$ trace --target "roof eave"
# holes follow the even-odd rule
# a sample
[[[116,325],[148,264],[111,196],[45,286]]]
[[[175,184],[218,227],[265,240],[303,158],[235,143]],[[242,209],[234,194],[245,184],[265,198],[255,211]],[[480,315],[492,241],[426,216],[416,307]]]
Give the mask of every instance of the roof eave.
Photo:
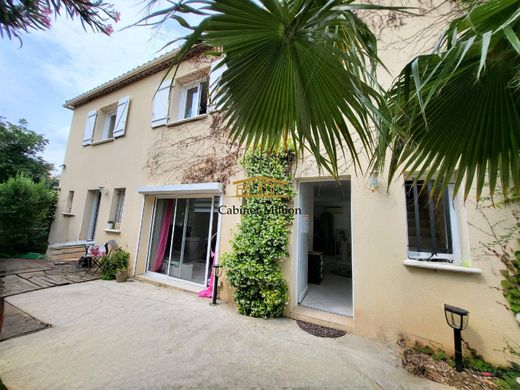
[[[63,105],[63,107],[72,110],[93,100],[120,89],[137,81],[166,69],[173,64],[171,62],[178,51],[176,50],[165,54],[115,78],[95,88],[67,101]],[[207,48],[202,45],[198,45],[191,50],[186,56],[185,59],[201,53]]]

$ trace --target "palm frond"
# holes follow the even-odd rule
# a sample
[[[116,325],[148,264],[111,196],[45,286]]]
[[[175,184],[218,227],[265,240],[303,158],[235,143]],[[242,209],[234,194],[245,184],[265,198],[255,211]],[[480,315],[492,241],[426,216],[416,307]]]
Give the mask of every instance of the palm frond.
[[[232,139],[247,147],[260,147],[267,150],[276,149],[285,135],[289,134],[299,150],[307,149],[315,156],[320,167],[337,176],[338,154],[348,149],[355,163],[359,163],[359,152],[373,152],[374,142],[372,131],[374,124],[391,122],[385,110],[384,93],[376,81],[376,66],[380,64],[375,36],[353,11],[357,9],[390,9],[386,7],[354,4],[352,0],[307,0],[291,1],[269,0],[220,0],[196,1],[176,1],[175,7],[152,15],[158,20],[171,19],[193,30],[180,50],[177,61],[196,44],[221,48],[226,57],[222,60],[226,67],[219,84],[217,100],[229,128]],[[200,26],[193,28],[178,15],[191,12],[184,7],[195,8],[206,16]]]
[[[404,68],[389,92],[388,96],[393,116],[393,125],[381,128],[376,163],[381,170],[384,166],[386,150],[391,149],[392,156],[389,171],[390,179],[403,172],[408,175],[434,180],[434,189],[440,194],[453,181],[455,185],[455,192],[459,190],[464,182],[464,198],[475,186],[477,200],[481,195],[484,188],[488,184],[492,195],[499,183],[505,195],[510,191],[520,192],[520,92],[518,88],[518,71],[520,64],[519,42],[518,37],[520,25],[520,0],[492,0],[468,10],[467,15],[452,22],[441,38],[435,54],[418,56]]]

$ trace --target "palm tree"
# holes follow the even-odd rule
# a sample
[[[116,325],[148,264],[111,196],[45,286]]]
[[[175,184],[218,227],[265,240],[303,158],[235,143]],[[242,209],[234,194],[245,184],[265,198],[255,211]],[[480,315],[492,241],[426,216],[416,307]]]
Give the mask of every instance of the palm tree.
[[[465,178],[464,196],[467,197],[473,185],[476,184],[476,198],[480,198],[484,187],[487,183],[492,196],[500,182],[503,194],[513,193],[518,195],[520,189],[520,0],[489,0],[468,10],[465,15],[453,21],[443,34],[434,53],[417,57],[404,68],[389,92],[389,98],[393,119],[392,126],[381,126],[377,154],[377,166],[383,167],[387,151],[391,151],[389,170],[391,178],[403,172],[426,181],[434,180],[433,188],[440,194],[454,180],[455,191],[460,189]]]
[[[374,146],[373,125],[389,119],[385,115],[385,95],[376,80],[376,67],[380,62],[377,55],[376,39],[370,30],[352,11],[363,9],[390,9],[386,7],[355,4],[350,0],[186,0],[173,3],[171,7],[151,13],[136,25],[160,25],[171,18],[190,31],[177,54],[177,60],[181,60],[197,43],[219,48],[226,54],[219,65],[226,66],[220,81],[216,100],[229,128],[232,139],[247,147],[259,147],[272,150],[292,139],[299,150],[306,148],[314,155],[319,165],[336,176],[338,156],[347,148],[357,164],[362,149],[372,153]],[[192,26],[186,21],[189,14],[204,18],[197,26]],[[159,0],[151,0],[148,6],[153,7]]]

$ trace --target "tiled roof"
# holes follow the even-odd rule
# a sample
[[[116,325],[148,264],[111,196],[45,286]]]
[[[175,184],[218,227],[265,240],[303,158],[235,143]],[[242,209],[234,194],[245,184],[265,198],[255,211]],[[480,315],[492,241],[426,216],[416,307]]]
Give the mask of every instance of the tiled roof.
[[[64,107],[72,110],[93,100],[129,85],[137,81],[166,69],[171,65],[171,61],[177,52],[175,49],[165,54],[155,58],[137,67],[78,96],[65,102]],[[187,57],[190,57],[199,53],[204,50],[204,46],[198,46],[193,48]]]

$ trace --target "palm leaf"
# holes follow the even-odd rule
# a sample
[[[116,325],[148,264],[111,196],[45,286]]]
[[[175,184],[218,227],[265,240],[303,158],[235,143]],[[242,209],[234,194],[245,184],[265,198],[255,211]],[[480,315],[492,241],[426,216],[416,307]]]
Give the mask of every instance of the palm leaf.
[[[384,169],[386,151],[390,148],[392,155],[389,171],[390,179],[401,173],[410,176],[434,179],[434,190],[440,195],[451,182],[455,182],[455,192],[459,191],[465,180],[464,193],[465,199],[474,186],[478,200],[487,184],[492,195],[500,185],[505,196],[511,191],[518,193],[520,189],[520,92],[516,85],[520,63],[518,37],[520,22],[520,0],[492,0],[471,9],[467,15],[452,22],[440,39],[436,54],[419,56],[405,67],[389,92],[388,96],[393,116],[393,126],[383,126],[379,135],[376,163],[379,169]]]
[[[338,154],[348,149],[355,163],[359,163],[359,154],[364,150],[371,153],[374,147],[373,126],[382,122],[391,123],[385,107],[384,93],[377,83],[375,72],[378,61],[375,36],[353,11],[357,9],[390,9],[386,7],[354,4],[352,0],[301,0],[297,1],[265,0],[213,0],[209,1],[179,1],[175,7],[152,15],[188,24],[177,14],[184,13],[184,6],[194,7],[200,2],[199,12],[206,16],[199,28],[195,28],[181,48],[177,59],[181,59],[196,43],[221,48],[226,57],[222,60],[227,67],[221,78],[216,99],[227,123],[233,140],[247,147],[259,147],[269,150],[278,148],[285,134],[289,134],[300,152],[305,148],[314,155],[319,165],[333,174],[338,175]]]

